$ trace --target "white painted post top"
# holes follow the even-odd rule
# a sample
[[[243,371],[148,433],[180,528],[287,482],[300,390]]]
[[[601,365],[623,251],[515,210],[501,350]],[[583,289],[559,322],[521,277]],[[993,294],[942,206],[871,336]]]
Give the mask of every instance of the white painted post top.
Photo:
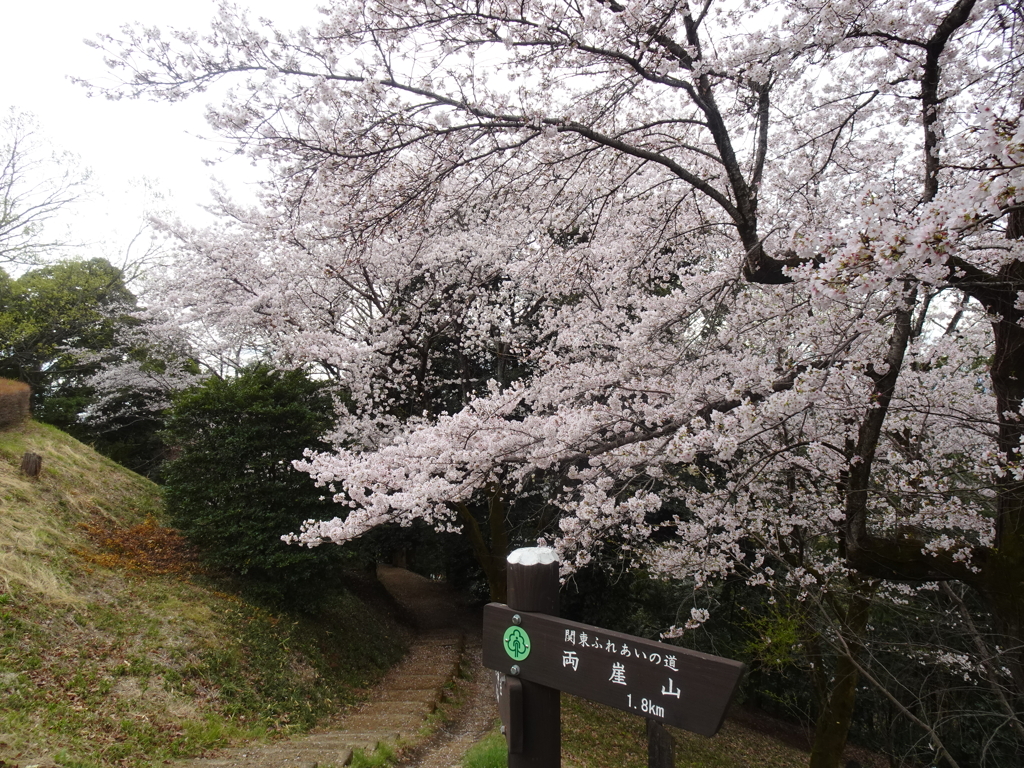
[[[558,562],[558,557],[556,551],[550,547],[543,546],[539,547],[533,547],[519,548],[508,555],[507,560],[508,564],[528,566],[542,564],[549,564]]]

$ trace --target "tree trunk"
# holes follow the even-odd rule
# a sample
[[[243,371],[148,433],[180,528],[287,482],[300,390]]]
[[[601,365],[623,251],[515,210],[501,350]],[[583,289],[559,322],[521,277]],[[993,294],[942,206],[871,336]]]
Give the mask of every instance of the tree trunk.
[[[41,474],[42,458],[39,454],[31,452],[26,452],[22,459],[20,467],[22,473],[31,478],[36,478]]]
[[[1013,471],[1022,465],[1021,442],[1024,437],[1024,420],[1021,415],[1021,407],[1024,402],[1024,328],[1019,324],[1021,311],[1008,308],[993,321],[995,345],[991,370],[991,377],[999,421],[998,443],[1007,470],[999,480],[995,527],[995,540],[988,560],[983,567],[983,590],[996,618],[997,628],[1005,637],[1006,659],[1018,696],[1024,695],[1024,481]],[[1000,272],[1011,282],[1018,283],[1024,276],[1024,264],[1015,262]]]
[[[488,506],[488,524],[490,532],[490,545],[491,575],[488,576],[490,592],[494,601],[501,602],[507,602],[507,573],[508,537],[506,519],[506,510],[500,486],[496,485],[490,488],[491,496]]]
[[[483,572],[488,583],[489,593],[491,601],[504,603],[507,599],[507,556],[508,540],[504,501],[499,486],[495,485],[489,488],[490,494],[486,516],[489,537],[485,539],[484,533],[474,513],[466,503],[458,503],[455,507],[463,526],[463,531],[468,538],[475,557]]]
[[[809,767],[814,768],[839,768],[848,736],[855,701],[858,672],[851,655],[858,656],[863,648],[862,636],[868,620],[871,600],[861,590],[854,591],[839,630],[847,637],[846,645],[849,653],[839,653],[830,693],[817,719]]]

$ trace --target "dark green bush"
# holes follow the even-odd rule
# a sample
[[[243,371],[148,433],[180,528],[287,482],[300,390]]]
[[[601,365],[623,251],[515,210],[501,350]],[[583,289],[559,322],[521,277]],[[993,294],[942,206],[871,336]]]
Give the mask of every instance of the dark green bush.
[[[313,549],[283,543],[280,536],[298,530],[304,519],[336,516],[343,510],[329,500],[332,495],[290,464],[306,450],[330,447],[320,439],[330,426],[333,413],[331,397],[322,384],[311,380],[302,371],[278,372],[258,364],[229,379],[212,378],[176,398],[167,426],[166,441],[177,454],[164,468],[165,496],[170,519],[200,550],[208,564],[240,577],[247,591],[275,602],[284,600],[312,607],[346,555],[339,546],[327,545]]]

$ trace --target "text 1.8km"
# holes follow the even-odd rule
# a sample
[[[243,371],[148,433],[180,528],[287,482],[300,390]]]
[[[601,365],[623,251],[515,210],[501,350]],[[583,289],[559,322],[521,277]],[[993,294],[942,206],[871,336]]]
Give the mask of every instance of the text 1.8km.
[[[644,713],[656,717],[665,717],[665,712],[664,707],[658,705],[646,698],[640,698],[639,706],[633,703],[633,699],[632,694],[627,694],[629,708],[634,709],[639,709]]]

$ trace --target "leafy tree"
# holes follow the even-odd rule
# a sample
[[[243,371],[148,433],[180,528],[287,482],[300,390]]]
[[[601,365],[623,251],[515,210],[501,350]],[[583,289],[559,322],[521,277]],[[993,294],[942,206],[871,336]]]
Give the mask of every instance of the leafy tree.
[[[319,438],[331,424],[332,398],[325,388],[299,371],[277,372],[257,363],[229,379],[213,378],[176,396],[167,424],[166,438],[176,454],[164,469],[166,505],[172,522],[200,548],[209,564],[241,577],[247,588],[272,600],[299,600],[312,607],[344,556],[333,548],[307,551],[285,545],[280,539],[305,520],[325,512],[329,503],[308,477],[291,466],[311,446],[324,445]]]
[[[610,543],[655,572],[690,580],[697,592],[737,577],[814,608],[807,626],[832,649],[817,716],[813,768],[838,765],[868,654],[872,610],[904,600],[921,604],[940,582],[971,590],[999,665],[980,685],[1017,730],[1024,701],[1024,365],[1024,199],[1024,133],[1021,5],[967,0],[833,3],[527,0],[521,3],[336,0],[318,29],[287,34],[226,7],[208,36],[137,27],[101,42],[125,76],[124,93],[178,98],[243,72],[247,79],[211,116],[215,126],[277,172],[260,210],[222,205],[233,229],[179,233],[183,258],[168,290],[187,319],[216,326],[225,337],[257,336],[287,364],[323,364],[352,386],[354,406],[337,427],[339,448],[309,460],[308,471],[358,509],[305,528],[303,542],[348,541],[383,523],[417,520],[473,530],[465,509],[491,509],[490,520],[511,515],[522,497],[532,501],[534,527],[557,540],[569,568],[584,567]],[[459,348],[492,362],[499,347],[525,363],[512,378],[476,381],[457,406],[396,414],[396,401],[415,402],[436,361],[428,341],[457,326]],[[956,763],[938,728],[904,707],[940,760]],[[694,632],[710,614],[696,606],[678,633]]]
[[[132,324],[137,300],[124,284],[121,271],[104,259],[98,258],[86,261],[66,261],[30,270],[13,280],[4,273],[0,278],[0,375],[26,382],[33,388],[33,410],[37,419],[73,431],[93,396],[87,379],[99,369],[104,357],[114,346],[118,330]]]

